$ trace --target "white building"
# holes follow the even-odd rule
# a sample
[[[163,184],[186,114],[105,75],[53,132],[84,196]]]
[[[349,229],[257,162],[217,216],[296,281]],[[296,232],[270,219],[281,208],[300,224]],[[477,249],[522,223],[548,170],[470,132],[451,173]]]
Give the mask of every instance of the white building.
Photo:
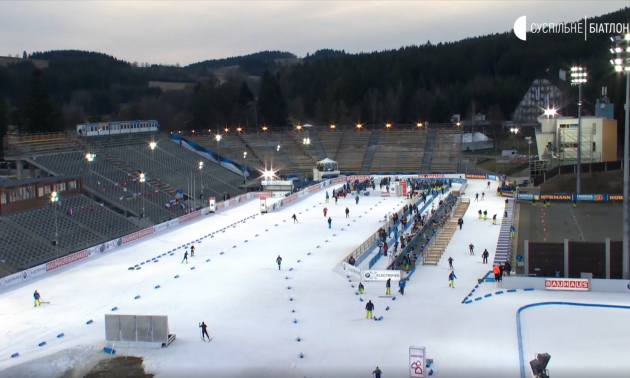
[[[578,117],[553,117],[539,116],[538,121],[541,128],[535,132],[540,161],[558,161],[562,164],[577,164],[577,135]],[[583,116],[581,120],[581,163],[591,163],[617,160],[617,121],[599,117]]]

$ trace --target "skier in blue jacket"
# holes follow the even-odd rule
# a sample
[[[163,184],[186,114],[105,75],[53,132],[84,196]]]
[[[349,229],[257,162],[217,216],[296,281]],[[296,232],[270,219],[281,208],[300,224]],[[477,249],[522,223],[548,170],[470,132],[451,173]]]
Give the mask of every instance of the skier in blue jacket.
[[[454,280],[457,279],[457,278],[454,273],[454,271],[451,271],[449,275],[449,286],[452,288],[454,288]]]
[[[406,284],[405,280],[401,278],[401,280],[399,282],[399,293],[401,293],[401,295],[404,295],[404,289],[406,285]]]
[[[184,260],[188,265],[188,252],[186,249],[184,256],[184,257],[181,263],[184,263]]]
[[[37,290],[36,290],[33,295],[35,304],[34,307],[37,307],[39,304],[41,307],[41,297]]]

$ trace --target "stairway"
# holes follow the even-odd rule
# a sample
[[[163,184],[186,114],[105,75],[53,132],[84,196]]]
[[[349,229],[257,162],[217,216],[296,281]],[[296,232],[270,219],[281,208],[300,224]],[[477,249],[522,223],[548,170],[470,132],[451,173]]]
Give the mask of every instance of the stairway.
[[[369,174],[371,165],[374,159],[375,151],[381,134],[381,130],[373,130],[368,143],[368,147],[366,151],[360,171],[360,175],[365,175]]]
[[[461,199],[456,208],[453,214],[453,216],[446,221],[446,225],[441,229],[434,241],[424,253],[423,265],[431,265],[438,266],[439,261],[451,240],[458,226],[457,222],[460,217],[461,219],[470,205],[470,199]]]
[[[322,160],[328,157],[324,149],[320,139],[316,131],[317,130],[309,130],[308,134],[311,142],[315,147],[319,160]]]
[[[264,161],[261,159],[259,157],[252,148],[248,146],[247,142],[243,139],[240,133],[235,133],[236,137],[240,140],[248,154],[256,159],[259,163],[261,167],[264,167]]]
[[[429,135],[428,133],[424,156],[422,162],[420,173],[426,174],[430,172],[432,157],[433,152],[436,142],[437,133],[436,130],[429,130]]]

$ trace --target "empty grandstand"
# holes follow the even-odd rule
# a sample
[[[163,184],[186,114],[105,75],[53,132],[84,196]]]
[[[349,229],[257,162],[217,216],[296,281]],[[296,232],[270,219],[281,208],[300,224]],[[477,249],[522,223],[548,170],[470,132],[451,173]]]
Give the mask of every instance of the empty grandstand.
[[[310,177],[317,161],[327,158],[337,161],[342,174],[374,174],[452,172],[457,171],[462,133],[456,129],[428,129],[419,128],[372,130],[354,127],[310,128],[284,132],[244,133],[200,136],[193,133],[183,139],[150,130],[114,136],[108,135],[91,138],[70,133],[56,133],[36,135],[10,135],[6,137],[5,160],[16,161],[18,181],[3,182],[0,212],[0,273],[22,270],[50,260],[175,218],[207,204],[208,196],[220,200],[243,193],[245,170],[252,172],[251,178],[257,178],[256,170],[272,166],[285,176]],[[209,151],[205,154],[187,144],[184,140],[189,140]],[[49,200],[53,192],[58,192],[59,200],[53,203]]]

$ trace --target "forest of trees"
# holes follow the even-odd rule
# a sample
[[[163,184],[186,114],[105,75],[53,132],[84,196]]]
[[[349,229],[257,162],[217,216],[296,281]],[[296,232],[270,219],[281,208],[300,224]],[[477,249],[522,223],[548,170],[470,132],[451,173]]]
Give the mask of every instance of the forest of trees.
[[[288,52],[266,51],[245,56],[200,62],[184,67],[122,61],[105,54],[82,51],[23,52],[24,57],[49,61],[48,68],[38,69],[28,60],[0,67],[0,133],[5,134],[8,124],[25,133],[60,130],[87,121],[134,119],[157,119],[165,130],[208,129],[239,126],[250,129],[263,126],[283,127],[298,123],[324,124],[385,123],[448,122],[454,113],[469,117],[473,111],[486,114],[492,122],[508,121],[532,81],[547,72],[553,76],[577,63],[588,68],[590,81],[584,87],[585,109],[592,109],[602,86],[607,86],[609,95],[616,106],[616,119],[623,119],[623,103],[625,99],[625,82],[612,72],[608,57],[609,35],[590,34],[588,40],[569,34],[529,34],[527,42],[520,41],[510,32],[437,45],[430,43],[388,51],[347,55],[345,51],[322,49],[300,60]],[[630,7],[621,11],[599,17],[592,22],[629,22]],[[150,81],[191,83],[186,89],[164,91],[149,85]],[[568,115],[575,114],[574,106],[569,104],[563,111]],[[569,93],[571,103],[575,103],[576,90]],[[292,60],[292,64],[277,64],[281,60]]]

